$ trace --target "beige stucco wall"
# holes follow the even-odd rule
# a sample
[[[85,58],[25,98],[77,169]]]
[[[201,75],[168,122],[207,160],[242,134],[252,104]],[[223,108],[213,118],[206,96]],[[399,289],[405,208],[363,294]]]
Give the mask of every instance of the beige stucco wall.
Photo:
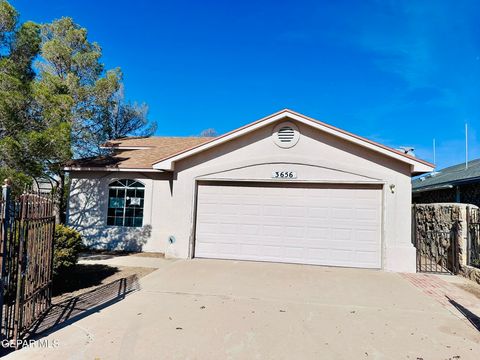
[[[97,244],[104,244],[109,241],[118,242],[111,236],[123,236],[127,239],[134,239],[142,230],[142,250],[147,251],[160,251],[171,257],[187,258],[192,255],[194,236],[195,201],[196,181],[207,180],[270,181],[272,171],[287,170],[297,171],[297,179],[288,181],[312,182],[383,183],[383,269],[397,271],[415,271],[415,251],[411,243],[411,197],[410,166],[401,162],[342,140],[300,123],[296,123],[301,133],[300,141],[291,149],[280,148],[272,141],[271,134],[275,124],[269,125],[254,132],[185,159],[177,163],[173,174],[105,173],[101,174],[73,173],[72,192],[70,204],[70,224],[87,222],[82,231],[91,239],[102,239]],[[105,191],[112,178],[128,178],[140,179],[146,186],[144,229],[113,230],[105,226],[107,199]],[[98,202],[85,217],[85,202]],[[171,234],[177,240],[170,245],[168,239]]]
[[[67,218],[68,224],[81,232],[86,244],[95,248],[106,248],[114,250],[155,251],[163,252],[165,245],[164,239],[169,234],[166,230],[164,223],[169,216],[169,211],[172,207],[172,197],[170,196],[171,174],[165,173],[140,173],[118,172],[73,172],[71,176],[71,183]],[[114,226],[106,226],[108,203],[108,186],[113,180],[126,178],[138,180],[145,185],[144,213],[143,226],[139,228],[125,228]]]

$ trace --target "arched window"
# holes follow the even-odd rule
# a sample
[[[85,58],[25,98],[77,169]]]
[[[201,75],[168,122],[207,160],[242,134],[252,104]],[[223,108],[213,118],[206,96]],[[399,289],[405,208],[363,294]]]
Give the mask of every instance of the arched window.
[[[138,181],[127,179],[123,179],[121,180],[117,180],[109,184],[109,196],[107,220],[107,225],[131,227],[141,227],[143,223],[144,191],[144,185]]]

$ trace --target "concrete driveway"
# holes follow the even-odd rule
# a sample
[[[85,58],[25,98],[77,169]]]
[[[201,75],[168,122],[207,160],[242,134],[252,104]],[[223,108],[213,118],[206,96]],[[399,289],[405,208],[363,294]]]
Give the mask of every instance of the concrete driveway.
[[[478,298],[439,278],[420,275],[405,275],[379,271],[282,264],[195,259],[190,261],[161,261],[159,269],[141,280],[141,289],[115,304],[48,335],[45,339],[58,341],[58,347],[44,348],[27,348],[8,355],[8,359],[287,359],[478,359],[480,352],[480,333],[458,310],[443,299],[442,290],[471,312],[480,315]]]

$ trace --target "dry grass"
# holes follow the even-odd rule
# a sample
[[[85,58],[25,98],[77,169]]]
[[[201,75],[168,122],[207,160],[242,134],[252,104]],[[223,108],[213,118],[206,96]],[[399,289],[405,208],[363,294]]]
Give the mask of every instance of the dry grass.
[[[163,253],[153,252],[141,252],[139,253],[131,253],[130,256],[140,257],[153,258],[164,258],[164,254]]]
[[[104,256],[107,257],[107,256],[111,257],[116,256],[133,256],[137,257],[160,258],[164,258],[164,253],[156,252],[137,252],[119,251],[97,250],[93,249],[89,249],[89,250],[85,252],[80,254],[80,257]]]

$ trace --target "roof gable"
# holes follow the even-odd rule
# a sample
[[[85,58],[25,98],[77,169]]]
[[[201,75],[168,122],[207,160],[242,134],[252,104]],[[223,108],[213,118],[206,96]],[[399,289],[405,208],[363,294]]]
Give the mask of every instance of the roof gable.
[[[200,144],[160,159],[153,164],[153,169],[170,171],[174,170],[175,162],[219,145],[273,123],[286,118],[297,121],[358,145],[383,154],[384,155],[398,160],[411,165],[411,173],[418,174],[428,172],[434,170],[434,165],[383,145],[316,120],[295,112],[291,110],[285,109],[230,132]]]

